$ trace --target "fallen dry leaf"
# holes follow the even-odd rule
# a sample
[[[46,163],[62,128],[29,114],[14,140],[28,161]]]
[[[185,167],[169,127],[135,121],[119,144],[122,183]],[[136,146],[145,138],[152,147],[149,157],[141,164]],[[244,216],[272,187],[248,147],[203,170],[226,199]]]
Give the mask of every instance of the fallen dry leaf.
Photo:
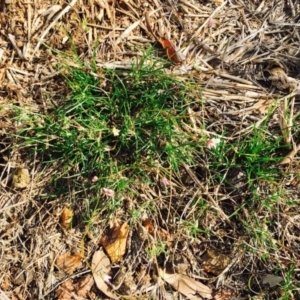
[[[183,55],[175,46],[170,40],[163,38],[159,38],[154,32],[152,28],[152,22],[149,11],[148,10],[145,14],[145,19],[147,28],[150,34],[155,37],[155,38],[162,46],[165,49],[169,60],[174,62],[177,64],[182,64],[185,59]]]
[[[29,170],[26,168],[17,168],[15,172],[12,177],[12,184],[13,188],[25,188],[29,185],[30,181],[30,177]]]
[[[72,274],[75,270],[76,269],[81,267],[82,265],[82,256],[77,254],[72,255],[71,256],[69,252],[67,252],[63,254],[58,256],[56,260],[56,264],[59,269],[62,270],[68,274]]]
[[[214,300],[226,300],[237,299],[235,298],[236,296],[232,290],[228,288],[224,287],[221,288],[221,289],[217,291],[214,295]]]
[[[159,238],[163,241],[167,242],[167,245],[170,247],[173,240],[173,238],[169,233],[169,232],[162,228],[159,228],[157,232]]]
[[[175,289],[179,292],[184,295],[189,299],[194,300],[198,300],[202,299],[201,297],[207,298],[208,299],[212,299],[212,290],[207,286],[185,275],[176,273],[166,273],[163,269],[159,268],[158,267],[158,272],[160,277],[165,281],[168,283]]]
[[[111,268],[109,259],[105,254],[103,250],[99,250],[94,253],[94,255],[92,261],[92,273],[96,284],[99,290],[105,294],[107,296],[113,299],[118,299],[118,297],[112,293],[109,289],[108,285],[106,283],[110,278],[109,273]]]
[[[89,274],[87,275],[79,280],[79,281],[74,287],[75,292],[78,296],[83,298],[87,298],[87,295],[94,283],[93,275]]]
[[[143,222],[142,224],[143,226],[151,236],[155,237],[155,236],[159,238],[161,240],[167,242],[166,244],[170,247],[173,240],[172,236],[169,233],[169,232],[164,229],[159,227],[156,230],[152,222],[149,218],[146,218]]]
[[[155,229],[153,224],[151,220],[148,218],[146,218],[142,223],[142,224],[148,232],[150,235],[154,236]]]
[[[129,232],[129,225],[126,223],[124,223],[120,226],[118,226],[107,231],[106,235],[105,235],[101,238],[100,243],[105,249],[110,258],[113,263],[119,262],[123,257],[126,251],[127,240]]]
[[[175,46],[170,40],[162,38],[161,38],[158,40],[164,49],[166,49],[167,57],[168,55],[169,60],[174,62],[177,64],[181,64],[185,59],[183,56],[183,55]]]
[[[74,290],[73,283],[72,279],[68,279],[60,285],[56,291],[57,297],[58,300],[71,300],[72,298],[72,294],[71,294],[73,291]]]
[[[223,254],[219,253],[215,250],[213,249],[208,249],[204,257],[204,262],[202,266],[204,271],[212,274],[217,275],[221,274],[224,269],[228,266],[230,262],[230,258],[227,256]]]
[[[65,207],[62,212],[61,215],[61,224],[64,228],[68,229],[70,228],[73,215],[73,211],[66,207]]]

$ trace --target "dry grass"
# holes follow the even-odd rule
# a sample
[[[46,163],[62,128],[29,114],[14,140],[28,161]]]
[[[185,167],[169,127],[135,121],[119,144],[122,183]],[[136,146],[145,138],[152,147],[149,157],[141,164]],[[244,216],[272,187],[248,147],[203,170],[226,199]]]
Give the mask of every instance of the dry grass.
[[[220,6],[210,1],[187,0],[111,1],[44,1],[24,2],[12,0],[9,4],[0,0],[0,137],[0,189],[0,222],[1,244],[0,270],[0,299],[54,299],[58,287],[70,276],[76,281],[89,272],[91,258],[105,229],[120,220],[127,221],[132,227],[125,257],[122,262],[114,267],[112,283],[126,299],[151,299],[183,299],[168,286],[164,287],[157,278],[156,265],[170,264],[177,270],[200,280],[216,290],[215,299],[251,299],[295,299],[299,299],[300,242],[299,191],[299,116],[300,108],[299,85],[300,53],[299,19],[300,5],[297,0],[241,0],[225,1]],[[236,146],[223,151],[232,159],[245,139],[261,127],[266,140],[273,136],[281,137],[290,150],[278,151],[283,158],[290,152],[289,163],[278,166],[279,179],[271,181],[260,178],[250,188],[247,182],[239,179],[246,171],[242,168],[230,168],[230,158],[226,165],[218,155],[211,157],[209,152],[202,153],[196,165],[181,165],[178,172],[162,174],[153,167],[149,172],[150,182],[134,182],[130,185],[131,193],[125,194],[121,204],[111,215],[107,215],[107,208],[102,205],[95,216],[86,201],[94,192],[88,189],[77,190],[72,178],[57,182],[65,191],[58,194],[52,177],[60,171],[61,165],[44,166],[42,155],[30,156],[25,147],[16,144],[16,133],[29,123],[25,115],[17,120],[15,115],[16,107],[38,114],[48,113],[54,104],[59,106],[70,91],[60,74],[61,66],[78,67],[92,74],[94,60],[97,67],[96,78],[105,78],[104,69],[121,69],[127,71],[152,44],[156,58],[165,57],[165,52],[148,31],[144,17],[145,11],[150,11],[155,33],[174,42],[186,57],[184,64],[165,68],[165,72],[188,84],[192,81],[199,89],[191,92],[194,102],[189,103],[189,119],[183,129],[195,136],[218,137]],[[85,248],[84,266],[75,274],[66,275],[56,269],[55,260],[60,253],[82,251],[82,240]],[[226,269],[214,275],[204,272],[205,253],[212,248],[231,259]],[[59,225],[62,208],[71,204],[74,209],[75,227],[68,232]],[[30,171],[30,182],[23,190],[13,186],[12,179],[17,169],[26,166]],[[155,235],[156,242],[145,236],[144,223],[149,218],[156,228],[163,228],[165,237]],[[283,278],[284,284],[267,289],[263,282],[266,274],[275,274]],[[87,299],[106,299],[94,286]],[[174,184],[166,188],[159,180],[166,175]],[[231,291],[229,298],[220,295],[225,288]],[[212,159],[219,160],[220,166],[214,166]],[[242,187],[232,188],[242,182]]]

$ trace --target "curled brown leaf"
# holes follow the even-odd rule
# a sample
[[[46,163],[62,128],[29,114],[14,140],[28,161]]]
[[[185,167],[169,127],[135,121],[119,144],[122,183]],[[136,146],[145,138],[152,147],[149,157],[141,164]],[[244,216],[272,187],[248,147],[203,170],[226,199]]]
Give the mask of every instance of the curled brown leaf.
[[[162,38],[161,38],[158,40],[164,49],[166,49],[167,57],[168,55],[169,60],[174,62],[177,64],[182,64],[185,59],[183,55],[170,40]]]
[[[62,212],[61,215],[61,224],[65,229],[69,229],[70,228],[73,215],[73,211],[70,209],[66,207],[65,207]]]
[[[88,293],[93,285],[94,283],[93,275],[89,274],[87,275],[79,280],[79,281],[74,287],[76,294],[80,297],[86,298]]]
[[[185,275],[176,273],[168,273],[164,270],[162,268],[158,268],[158,272],[160,277],[165,281],[168,283],[176,290],[187,297],[188,299],[195,300],[199,300],[203,299],[201,297],[207,298],[208,299],[212,299],[212,290],[207,286]]]
[[[106,255],[103,250],[99,250],[94,253],[94,255],[92,259],[92,273],[96,284],[99,290],[112,299],[118,299],[118,297],[112,293],[109,289],[109,287],[106,283],[110,278],[109,273],[111,268],[109,259]]]
[[[129,226],[127,223],[123,223],[121,226],[117,226],[107,231],[105,235],[101,238],[100,243],[105,249],[110,258],[113,263],[119,262],[123,257],[126,251],[127,240],[129,232]]]
[[[82,265],[82,256],[77,254],[72,255],[68,252],[58,256],[56,260],[56,264],[59,269],[62,270],[68,274],[70,274],[74,273],[75,269],[80,268]]]
[[[56,291],[57,297],[58,300],[71,300],[72,298],[72,294],[74,290],[73,282],[72,279],[68,279],[60,285]]]

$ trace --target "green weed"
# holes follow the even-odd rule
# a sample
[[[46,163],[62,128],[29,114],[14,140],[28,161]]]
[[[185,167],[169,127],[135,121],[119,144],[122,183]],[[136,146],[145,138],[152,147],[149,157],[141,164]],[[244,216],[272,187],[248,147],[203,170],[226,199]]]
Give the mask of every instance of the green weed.
[[[280,287],[282,295],[281,294],[280,300],[284,300],[297,299],[293,297],[295,291],[295,293],[297,292],[299,297],[299,285],[298,287],[294,285],[293,280],[293,273],[295,268],[293,266],[291,267],[290,267],[286,274],[284,279],[284,283],[281,284]]]

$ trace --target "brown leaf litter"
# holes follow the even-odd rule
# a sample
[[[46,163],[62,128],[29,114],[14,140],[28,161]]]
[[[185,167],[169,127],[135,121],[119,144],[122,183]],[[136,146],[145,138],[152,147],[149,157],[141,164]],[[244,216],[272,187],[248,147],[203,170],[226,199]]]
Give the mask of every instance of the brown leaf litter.
[[[168,273],[164,270],[160,268],[159,267],[158,272],[159,276],[165,281],[171,285],[174,289],[179,291],[179,292],[187,297],[187,299],[196,300],[201,300],[202,298],[211,299],[212,299],[212,290],[207,286],[185,275],[180,274],[176,273]]]
[[[68,274],[73,274],[75,270],[81,267],[82,265],[82,256],[77,254],[71,254],[68,252],[65,253],[60,255],[59,255],[56,260],[56,266],[61,270],[62,270]]]
[[[61,224],[65,229],[69,229],[70,228],[73,216],[73,210],[69,209],[68,207],[64,207],[64,208],[61,214]]]
[[[94,281],[92,275],[88,274],[80,279],[76,284],[72,279],[68,279],[60,285],[56,291],[57,299],[60,300],[69,300],[73,299],[77,297],[79,299],[86,299],[91,288],[94,283]]]

